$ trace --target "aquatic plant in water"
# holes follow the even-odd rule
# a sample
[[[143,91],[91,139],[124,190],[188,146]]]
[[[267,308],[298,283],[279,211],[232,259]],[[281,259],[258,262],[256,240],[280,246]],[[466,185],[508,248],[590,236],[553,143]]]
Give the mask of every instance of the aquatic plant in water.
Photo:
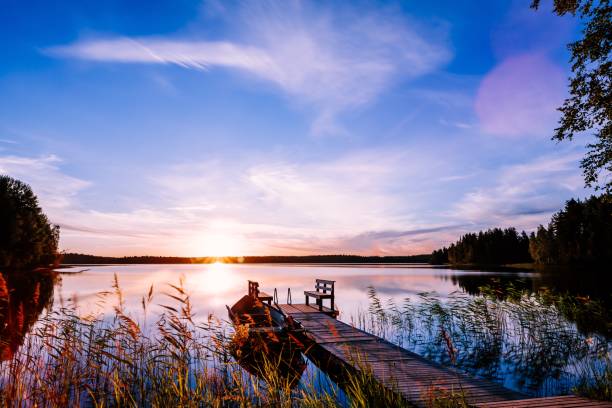
[[[165,311],[151,328],[147,329],[124,309],[123,295],[116,276],[112,291],[100,292],[99,302],[114,302],[113,316],[93,315],[81,316],[76,303],[63,304],[43,314],[19,347],[4,361],[0,361],[0,406],[12,407],[31,406],[49,407],[72,406],[249,406],[253,405],[296,406],[335,406],[338,399],[334,387],[324,384],[326,379],[317,378],[318,374],[311,371],[298,387],[294,387],[276,373],[277,361],[263,360],[265,376],[259,377],[244,371],[229,354],[229,345],[232,334],[227,324],[211,315],[202,321],[193,316],[190,297],[181,284],[168,286],[170,290],[161,301],[151,288],[142,301],[144,316],[154,300],[159,300]]]
[[[610,376],[606,377],[605,367],[610,370],[610,353],[612,347],[605,324],[598,333],[591,324],[590,331],[581,330],[570,318],[587,314],[586,309],[597,320],[606,315],[595,300],[582,301],[547,291],[535,293],[509,288],[507,296],[502,300],[487,288],[482,288],[481,295],[473,297],[460,292],[453,293],[443,300],[434,293],[420,293],[417,303],[407,298],[400,307],[391,299],[386,302],[380,299],[375,289],[369,288],[370,307],[367,314],[362,314],[355,320],[359,327],[442,364],[451,365],[475,375],[495,380],[507,386],[532,395],[556,395],[569,392],[577,385],[597,383],[600,388],[610,387]]]
[[[114,313],[110,316],[92,314],[82,316],[76,303],[61,304],[44,312],[36,308],[36,315],[43,313],[31,330],[0,364],[0,407],[35,406],[47,407],[84,405],[171,406],[368,406],[373,401],[385,401],[386,406],[405,406],[406,402],[390,391],[378,385],[366,366],[358,373],[344,373],[340,389],[324,374],[309,365],[299,383],[282,375],[279,361],[263,356],[255,373],[251,373],[242,368],[231,355],[233,330],[224,322],[211,315],[202,320],[193,315],[191,301],[181,282],[169,286],[169,292],[162,297],[151,288],[142,299],[143,316],[139,322],[125,309],[123,295],[116,277],[112,290],[98,294],[100,303],[114,302]],[[436,361],[454,366],[477,375],[495,379],[517,389],[539,395],[558,394],[572,389],[592,398],[610,398],[612,365],[610,361],[610,343],[604,335],[593,332],[583,333],[566,317],[568,308],[576,314],[580,304],[556,298],[550,293],[531,294],[519,290],[504,300],[485,294],[472,298],[457,292],[444,301],[431,293],[422,293],[417,302],[407,299],[398,304],[380,299],[375,290],[370,288],[370,310],[352,318],[356,325]],[[461,389],[447,395],[434,389],[422,391],[429,406],[467,406]],[[153,325],[144,324],[152,301],[165,309]]]

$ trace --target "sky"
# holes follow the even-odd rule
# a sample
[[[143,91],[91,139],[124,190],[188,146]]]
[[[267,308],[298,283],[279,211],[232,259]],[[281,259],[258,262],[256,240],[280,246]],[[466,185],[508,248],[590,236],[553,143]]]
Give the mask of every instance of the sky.
[[[494,227],[515,227],[529,231],[544,223],[571,198],[591,195],[584,185],[578,163],[585,152],[584,140],[559,143],[550,140],[560,114],[556,110],[566,96],[569,65],[566,44],[580,35],[580,24],[571,17],[554,16],[547,0],[537,12],[529,8],[530,0],[478,2],[269,1],[37,1],[3,0],[0,27],[0,172],[30,183],[50,221],[61,227],[61,250],[102,255],[162,255],[195,256],[336,254],[403,255],[425,253],[456,240],[463,233]]]

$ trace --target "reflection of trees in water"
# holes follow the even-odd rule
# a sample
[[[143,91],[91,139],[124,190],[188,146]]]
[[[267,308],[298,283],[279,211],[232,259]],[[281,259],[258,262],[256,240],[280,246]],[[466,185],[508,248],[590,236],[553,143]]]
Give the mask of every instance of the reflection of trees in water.
[[[480,287],[481,296],[458,293],[442,298],[429,294],[422,294],[417,302],[407,301],[398,305],[380,300],[374,289],[370,290],[370,318],[362,320],[362,328],[385,337],[403,347],[445,365],[453,365],[473,374],[501,381],[515,389],[532,394],[554,395],[568,391],[580,380],[580,369],[593,364],[600,364],[612,347],[612,342],[604,336],[583,331],[566,316],[584,316],[592,314],[595,302],[586,302],[568,295],[558,295],[550,291],[534,292],[530,289],[517,289],[492,279],[490,287],[482,284],[493,277],[472,275],[457,282],[465,286],[468,293],[475,287]]]
[[[538,273],[535,273],[531,276],[496,275],[468,274],[454,275],[450,277],[454,284],[459,286],[467,293],[474,295],[482,294],[480,287],[486,286],[497,291],[502,299],[506,298],[508,288],[536,291],[546,288],[558,293],[567,293],[574,296],[587,297],[606,303],[612,309],[612,297],[608,280],[601,277],[606,275],[590,269],[546,269]]]
[[[588,268],[588,269],[583,268],[581,269],[573,269],[545,270],[534,279],[535,287],[537,289],[545,287],[560,293],[568,293],[575,296],[586,297],[600,301],[607,305],[608,309],[612,309],[612,294],[610,290],[610,281],[606,276],[610,274],[600,270]]]
[[[603,274],[588,270],[547,270],[529,277],[517,277],[509,275],[455,275],[451,277],[453,283],[461,287],[463,291],[473,296],[484,295],[492,296],[499,300],[516,300],[525,292],[538,294],[545,304],[554,305],[566,319],[574,323],[582,334],[598,333],[612,339],[612,295],[609,289],[609,283],[602,279]]]
[[[482,294],[481,288],[486,287],[500,300],[506,299],[508,295],[508,288],[523,290],[531,290],[533,287],[533,279],[530,277],[518,277],[510,275],[494,275],[472,274],[462,274],[460,275],[452,275],[451,279],[454,285],[457,285],[467,293],[473,296]]]
[[[244,370],[270,384],[281,384],[291,389],[297,386],[306,367],[306,363],[299,348],[294,345],[288,340],[278,343],[274,343],[263,337],[255,334],[237,344],[234,338],[230,348],[230,352],[234,358]]]
[[[36,322],[43,310],[52,303],[54,287],[58,275],[49,271],[40,273],[0,273],[0,361],[9,360],[23,343],[25,336]]]

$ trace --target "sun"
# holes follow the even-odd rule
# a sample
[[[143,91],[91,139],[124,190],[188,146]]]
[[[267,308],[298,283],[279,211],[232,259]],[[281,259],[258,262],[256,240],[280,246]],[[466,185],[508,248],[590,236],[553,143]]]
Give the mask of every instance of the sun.
[[[239,256],[243,254],[245,247],[245,243],[241,236],[224,233],[206,233],[195,238],[192,244],[193,251],[200,256],[214,257],[219,258],[233,256]]]

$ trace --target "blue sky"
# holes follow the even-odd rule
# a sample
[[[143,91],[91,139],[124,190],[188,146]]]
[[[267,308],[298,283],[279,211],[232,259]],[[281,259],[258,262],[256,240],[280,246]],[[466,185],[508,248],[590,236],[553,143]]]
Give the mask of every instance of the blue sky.
[[[272,254],[345,253],[390,255],[422,253],[455,240],[461,233],[496,226],[514,226],[529,230],[544,222],[570,198],[590,194],[583,186],[578,163],[585,150],[579,142],[557,144],[550,140],[566,90],[569,68],[566,44],[579,34],[580,27],[574,19],[554,16],[547,1],[538,13],[529,9],[530,1],[458,2],[310,2],[132,1],[25,2],[8,0],[0,17],[0,171],[31,183],[50,219],[62,227],[61,246],[63,250],[108,255],[168,254],[194,256]]]

